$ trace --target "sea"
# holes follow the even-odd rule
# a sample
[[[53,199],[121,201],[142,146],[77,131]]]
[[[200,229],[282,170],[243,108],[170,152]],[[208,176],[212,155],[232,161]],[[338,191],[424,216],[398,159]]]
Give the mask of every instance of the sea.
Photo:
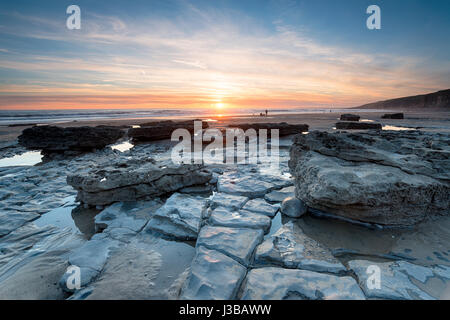
[[[232,111],[216,110],[212,111],[203,109],[199,110],[187,109],[98,109],[67,110],[0,110],[0,126],[28,124],[43,124],[60,123],[78,121],[121,119],[155,119],[159,118],[170,119],[179,119],[196,117],[204,119],[209,117],[226,116],[254,116],[266,111],[263,109],[235,109]],[[341,112],[345,113],[362,111],[367,112],[376,112],[381,110],[377,110],[339,109],[320,109],[314,108],[308,109],[302,108],[294,109],[280,109],[268,110],[270,115],[320,113]]]

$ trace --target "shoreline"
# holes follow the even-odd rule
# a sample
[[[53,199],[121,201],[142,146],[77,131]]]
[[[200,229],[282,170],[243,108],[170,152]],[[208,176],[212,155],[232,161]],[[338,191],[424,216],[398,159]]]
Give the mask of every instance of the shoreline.
[[[119,126],[130,127],[134,125],[140,125],[144,123],[164,121],[165,120],[180,121],[200,118],[209,123],[211,127],[222,126],[226,126],[231,124],[254,123],[277,123],[286,122],[290,124],[308,124],[310,127],[310,131],[319,130],[327,131],[332,130],[340,115],[343,114],[342,109],[328,113],[303,113],[281,114],[270,114],[267,116],[242,115],[224,116],[217,115],[212,117],[186,116],[149,117],[145,118],[107,119],[77,120],[41,124],[46,125],[64,127],[98,126],[102,125],[109,126]],[[362,120],[366,120],[378,122],[389,125],[396,125],[404,127],[410,127],[413,129],[430,125],[436,125],[436,129],[448,127],[448,123],[450,120],[450,111],[434,112],[431,113],[426,110],[417,110],[406,112],[404,120],[381,119],[382,115],[389,111],[359,112],[348,108],[349,113],[354,113],[360,115]],[[0,142],[10,142],[16,140],[23,130],[37,124],[24,124],[22,125],[0,125]],[[442,126],[438,126],[441,122]]]

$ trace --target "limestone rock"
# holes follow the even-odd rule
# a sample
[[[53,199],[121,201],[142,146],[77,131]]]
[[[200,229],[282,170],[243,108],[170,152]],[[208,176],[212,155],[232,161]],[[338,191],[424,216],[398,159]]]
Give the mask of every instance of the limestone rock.
[[[280,209],[283,214],[289,217],[294,218],[298,218],[305,214],[307,211],[307,207],[304,202],[294,197],[289,197],[285,199],[284,199],[281,205]]]
[[[77,199],[83,203],[91,205],[106,205],[114,202],[127,201],[134,201],[147,198],[153,198],[168,193],[174,192],[186,186],[198,185],[207,183],[211,178],[211,173],[204,170],[202,166],[198,165],[173,165],[170,161],[157,163],[152,159],[137,159],[127,160],[119,159],[107,165],[92,169],[84,172],[68,175],[66,182],[78,191]]]
[[[176,239],[185,240],[192,240],[196,239],[200,228],[200,224],[202,217],[202,213],[206,207],[206,199],[204,198],[183,194],[175,193],[168,199],[162,207],[158,209],[148,223],[145,229],[147,231],[151,230]]]
[[[358,122],[360,120],[360,116],[359,115],[349,114],[343,114],[342,116],[341,114],[340,120],[343,121],[354,121]]]
[[[272,218],[275,216],[277,211],[278,211],[279,207],[278,205],[274,205],[267,203],[264,199],[259,198],[255,199],[254,199],[247,202],[242,209],[247,211],[254,212],[256,213],[265,215]]]
[[[191,272],[181,292],[181,299],[194,300],[226,300],[235,299],[239,288],[245,276],[247,269],[243,266],[231,258],[219,252],[213,250],[209,250],[201,246],[197,250],[197,252],[191,267]]]
[[[350,277],[339,277],[331,275],[303,270],[296,270],[268,267],[267,268],[253,269],[248,273],[246,283],[244,287],[242,299],[247,300],[285,300],[289,299],[310,300],[365,300],[365,296],[354,279]]]
[[[36,150],[42,150],[46,153],[70,151],[91,151],[95,149],[101,149],[108,145],[113,143],[124,136],[125,132],[119,128],[111,127],[67,127],[65,128],[53,126],[35,126],[30,128],[25,129],[18,138],[19,144],[29,149]]]
[[[241,228],[262,229],[266,233],[270,229],[271,223],[271,219],[268,217],[257,213],[246,211],[247,210],[234,211],[221,207],[214,209],[209,219],[210,224],[216,226],[220,226],[234,228]]]
[[[303,201],[311,208],[335,215],[359,221],[395,226],[414,225],[430,215],[448,215],[450,204],[450,138],[448,134],[413,132],[404,132],[382,131],[384,132],[350,133],[339,133],[313,132],[308,135],[296,135],[290,154],[289,167],[296,181],[296,197]]]
[[[251,259],[257,245],[261,243],[264,235],[262,230],[238,228],[217,227],[211,226],[206,226],[201,229],[197,242],[197,246],[203,246],[209,249],[218,251],[232,258],[247,267],[251,261]]]
[[[270,265],[281,266],[287,268],[301,269],[320,272],[326,272],[340,274],[345,273],[346,269],[332,254],[329,250],[318,243],[318,242],[304,234],[300,227],[290,222],[281,227],[276,233],[268,238],[257,248],[255,256],[255,264],[260,265]]]
[[[346,121],[336,122],[336,129],[339,130],[382,130],[382,125],[379,123],[362,122]]]

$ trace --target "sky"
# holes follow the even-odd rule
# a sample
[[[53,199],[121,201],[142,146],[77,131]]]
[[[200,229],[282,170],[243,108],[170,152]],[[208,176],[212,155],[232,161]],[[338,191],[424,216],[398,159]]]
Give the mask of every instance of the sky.
[[[0,1],[0,109],[197,108],[213,109],[260,108],[266,109],[351,107],[385,99],[427,93],[450,88],[450,0],[347,0],[343,1],[331,0],[136,0],[130,1],[108,0]],[[377,4],[381,10],[381,30],[369,30],[366,26],[367,6]],[[81,30],[70,30],[66,27],[67,7],[74,4],[81,8]]]

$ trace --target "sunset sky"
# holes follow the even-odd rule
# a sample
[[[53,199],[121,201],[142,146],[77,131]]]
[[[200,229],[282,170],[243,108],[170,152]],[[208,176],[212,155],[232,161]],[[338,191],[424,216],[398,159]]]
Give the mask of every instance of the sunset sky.
[[[111,108],[206,108],[224,109],[243,108],[281,108],[348,107],[389,98],[427,93],[450,88],[450,1],[389,0],[302,1],[286,0],[168,0],[24,1],[16,0],[0,2],[0,109]],[[366,29],[366,8],[372,4],[380,5],[382,14],[382,30]],[[71,3],[81,7],[81,30],[67,30],[66,25],[66,9]]]

